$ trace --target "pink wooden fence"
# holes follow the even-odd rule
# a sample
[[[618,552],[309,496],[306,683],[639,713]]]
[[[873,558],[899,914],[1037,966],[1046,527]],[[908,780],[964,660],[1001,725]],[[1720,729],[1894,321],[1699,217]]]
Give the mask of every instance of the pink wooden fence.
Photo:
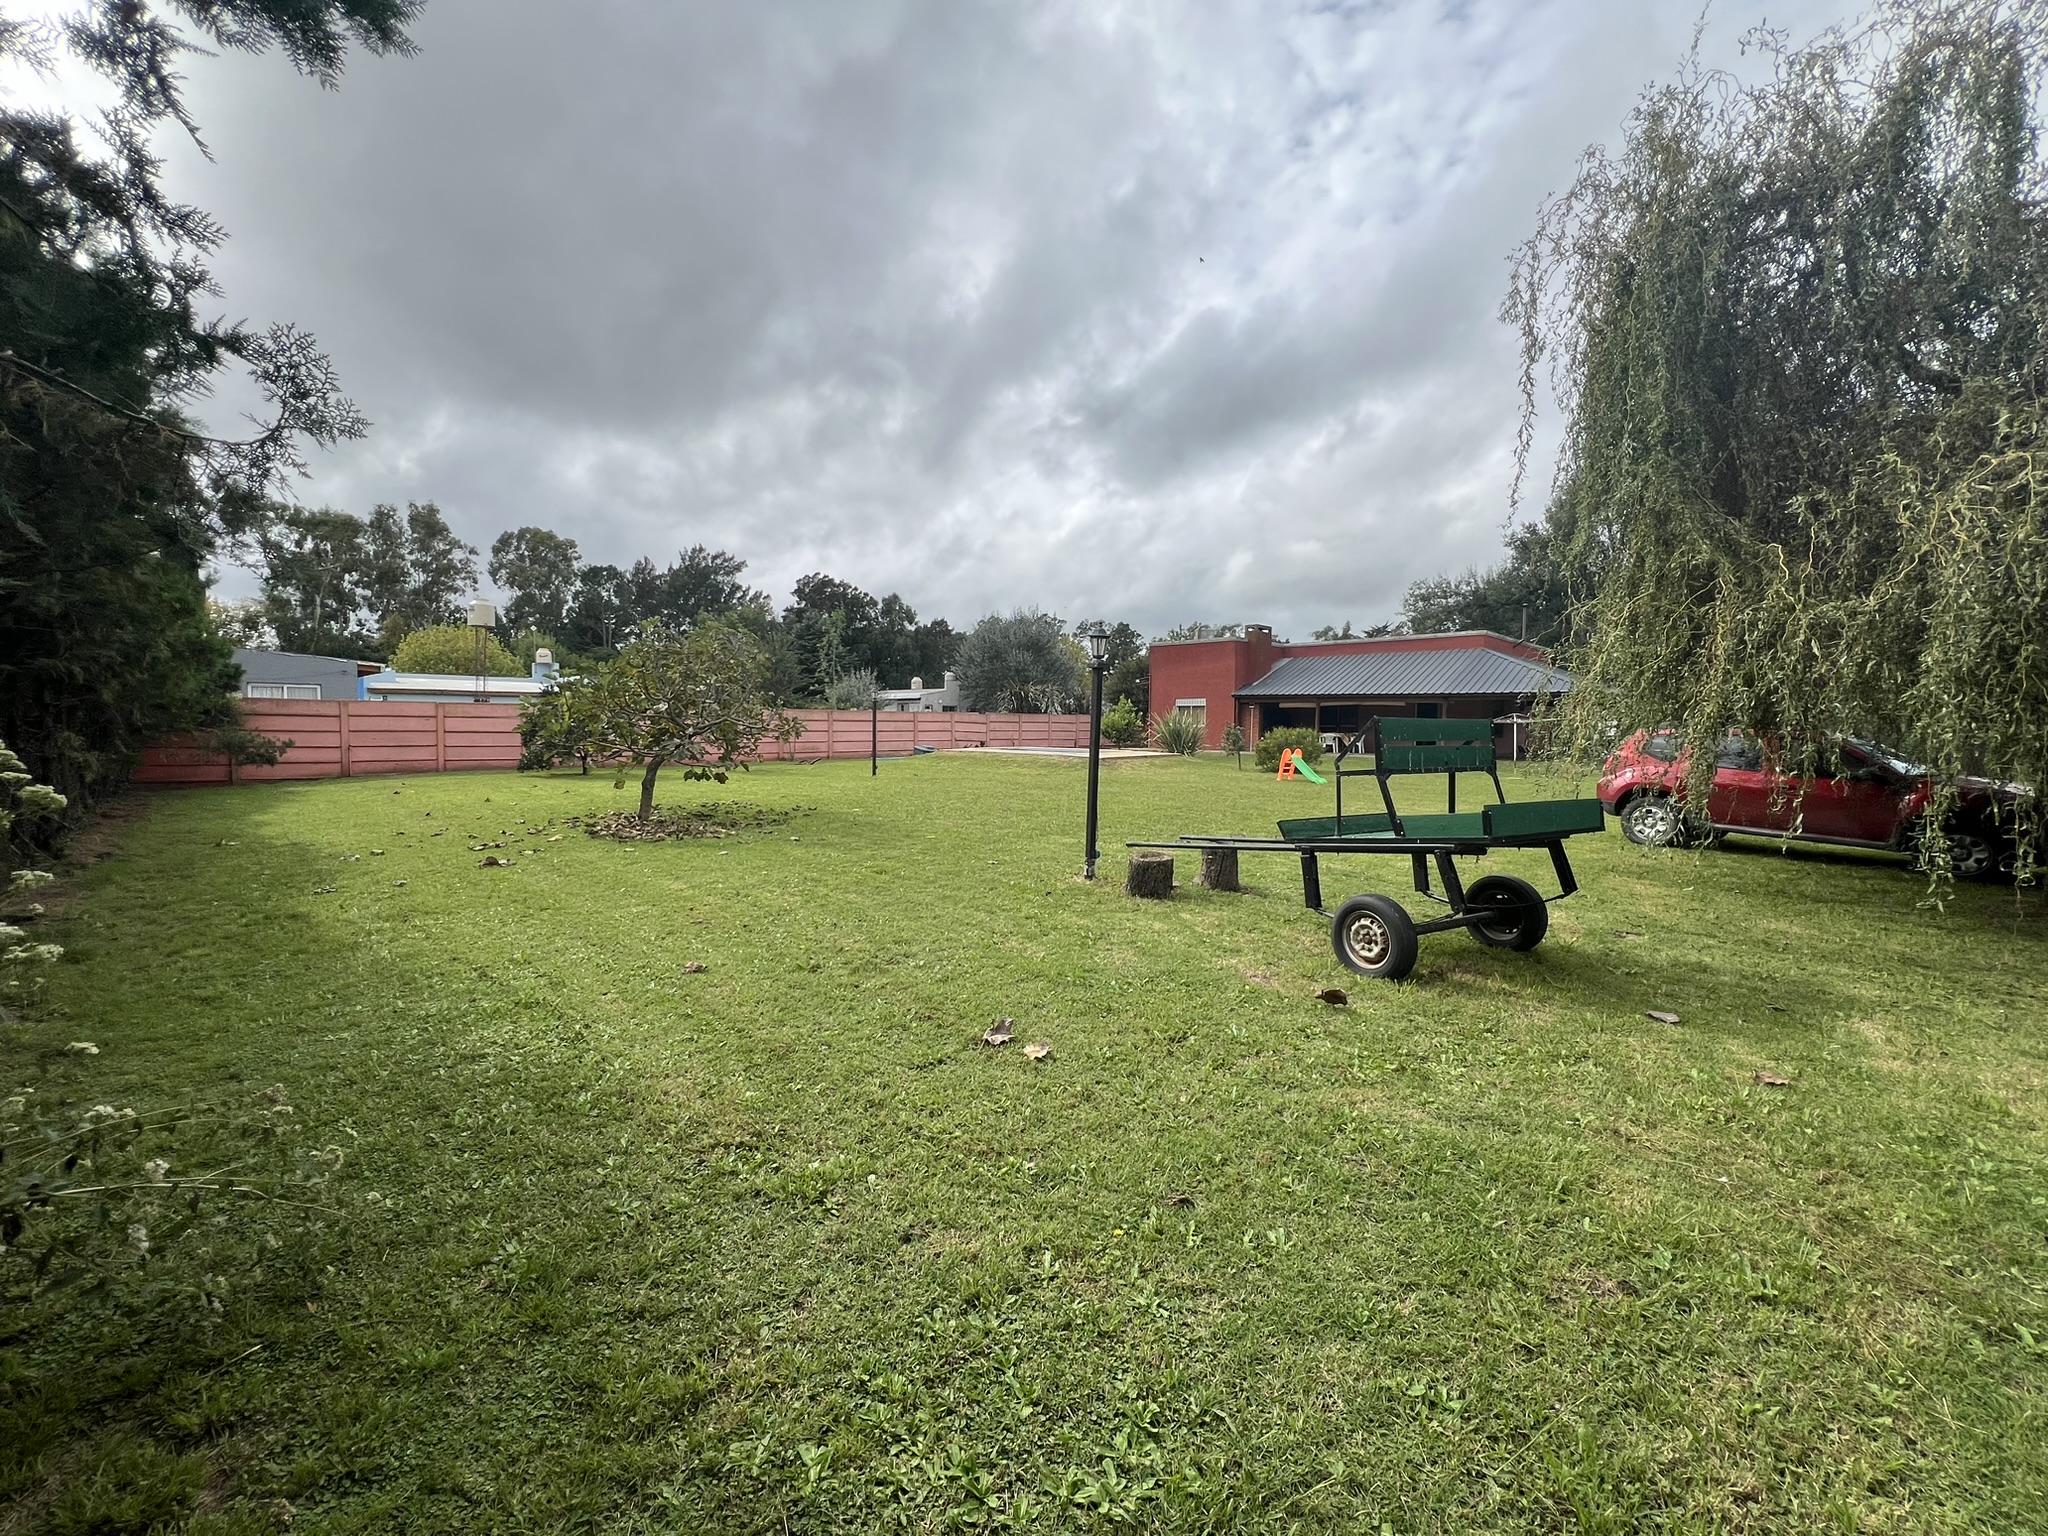
[[[517,767],[521,754],[518,707],[505,704],[244,700],[244,720],[251,730],[294,742],[279,765],[241,767],[238,778],[247,782]],[[885,711],[875,721],[882,756],[907,756],[918,745],[944,750],[983,746],[1082,747],[1087,741],[1088,717]],[[793,743],[765,742],[763,759],[865,758],[870,751],[870,715],[856,711],[801,710],[792,712],[805,723],[805,734]],[[192,738],[174,738],[145,751],[132,779],[138,784],[166,786],[224,784],[231,778],[226,761]]]

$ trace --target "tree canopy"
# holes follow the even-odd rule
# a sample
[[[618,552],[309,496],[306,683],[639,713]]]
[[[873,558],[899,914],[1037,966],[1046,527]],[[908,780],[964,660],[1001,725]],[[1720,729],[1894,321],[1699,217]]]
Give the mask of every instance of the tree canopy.
[[[96,0],[54,25],[0,19],[0,59],[38,65],[65,51],[114,85],[118,101],[100,120],[95,147],[64,114],[0,102],[0,733],[77,807],[122,776],[141,745],[204,718],[233,678],[227,645],[208,625],[202,569],[217,548],[260,530],[307,442],[332,443],[365,430],[311,338],[286,324],[259,331],[203,315],[213,284],[205,262],[223,234],[203,213],[164,196],[150,135],[166,123],[197,133],[181,93],[180,56],[193,47],[149,0]],[[174,8],[213,46],[254,53],[277,47],[300,70],[332,85],[350,46],[405,53],[415,0],[179,0]],[[224,368],[238,364],[250,374],[268,412],[251,437],[229,441],[198,434],[180,411]]]
[[[588,687],[570,684],[567,705],[544,704],[538,709],[555,752],[583,752],[615,763],[621,784],[630,767],[641,769],[640,820],[651,817],[658,774],[665,766],[678,765],[686,779],[722,781],[770,736],[793,740],[802,726],[773,707],[767,696],[768,660],[758,641],[739,625],[715,620],[684,631],[658,621],[646,621]]]
[[[1879,736],[1949,779],[1968,771],[2048,785],[2048,211],[2036,116],[2048,41],[2045,0],[1887,0],[1865,22],[1795,49],[1778,33],[1753,37],[1764,77],[1748,84],[1695,68],[1644,96],[1615,155],[1592,151],[1520,253],[1505,314],[1523,333],[1525,401],[1532,417],[1545,367],[1565,412],[1564,447],[1547,519],[1576,599],[1564,662],[1578,677],[1559,714],[1566,747],[1600,749],[1612,726],[1676,721],[1701,740],[1733,724],[1766,732],[1802,767],[1831,732]]]
[[[1033,610],[1018,610],[1008,615],[987,615],[960,643],[957,661],[962,707],[977,711],[1032,713],[1062,713],[1078,708],[1082,697],[1082,655],[1056,616]]]

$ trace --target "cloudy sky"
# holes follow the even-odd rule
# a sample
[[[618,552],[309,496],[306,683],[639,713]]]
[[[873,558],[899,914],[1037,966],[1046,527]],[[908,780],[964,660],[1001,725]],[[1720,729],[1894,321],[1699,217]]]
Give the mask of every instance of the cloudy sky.
[[[231,318],[295,320],[316,331],[375,430],[365,443],[318,457],[301,499],[351,510],[429,498],[480,548],[503,529],[535,523],[577,538],[587,558],[622,563],[701,542],[736,552],[780,602],[801,574],[822,569],[961,624],[1014,605],[1130,619],[1153,634],[1180,620],[1263,621],[1300,638],[1319,623],[1389,617],[1411,579],[1491,560],[1506,518],[1516,400],[1514,339],[1496,319],[1509,253],[1589,142],[1613,138],[1637,93],[1681,58],[1697,0],[1169,0],[1035,4],[1020,0],[429,0],[412,60],[355,59],[339,92],[322,92],[275,58],[194,60],[189,93],[216,160],[169,142],[173,190],[219,215],[233,237],[215,264]],[[1740,33],[1763,19],[1804,36],[1843,11],[1828,0],[1721,0],[1710,16],[1709,57],[1734,62]]]

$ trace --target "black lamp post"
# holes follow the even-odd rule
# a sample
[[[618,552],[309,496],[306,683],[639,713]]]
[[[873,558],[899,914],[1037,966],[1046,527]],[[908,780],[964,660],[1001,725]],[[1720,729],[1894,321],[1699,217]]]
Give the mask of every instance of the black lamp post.
[[[1092,684],[1087,795],[1085,879],[1093,881],[1099,853],[1097,846],[1099,777],[1103,683],[1108,664],[1109,632],[1099,621],[1080,633],[1089,653]]]

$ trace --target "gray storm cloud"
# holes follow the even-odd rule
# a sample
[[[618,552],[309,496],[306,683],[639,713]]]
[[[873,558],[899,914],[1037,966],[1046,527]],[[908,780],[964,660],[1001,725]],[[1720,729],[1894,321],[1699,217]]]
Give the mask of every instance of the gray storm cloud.
[[[1613,138],[1641,86],[1672,71],[1697,13],[1688,3],[1224,4],[767,3],[747,5],[430,0],[411,61],[357,60],[338,93],[321,93],[273,60],[194,60],[190,87],[216,161],[171,145],[176,190],[220,215],[234,238],[217,263],[230,315],[298,320],[317,332],[376,428],[368,443],[320,459],[302,498],[363,512],[374,502],[435,499],[472,543],[529,522],[577,537],[589,558],[622,561],[702,542],[735,551],[776,595],[820,568],[959,623],[1017,604],[1129,618],[1154,632],[1180,619],[1267,620],[1286,632],[1389,615],[1410,579],[1491,558],[1505,517],[1516,406],[1514,341],[1495,319],[1509,252],[1590,141]],[[1728,59],[1762,7],[1738,2],[1714,13],[1708,56]],[[1802,34],[1834,18],[1840,6],[1808,0],[1769,13]]]

